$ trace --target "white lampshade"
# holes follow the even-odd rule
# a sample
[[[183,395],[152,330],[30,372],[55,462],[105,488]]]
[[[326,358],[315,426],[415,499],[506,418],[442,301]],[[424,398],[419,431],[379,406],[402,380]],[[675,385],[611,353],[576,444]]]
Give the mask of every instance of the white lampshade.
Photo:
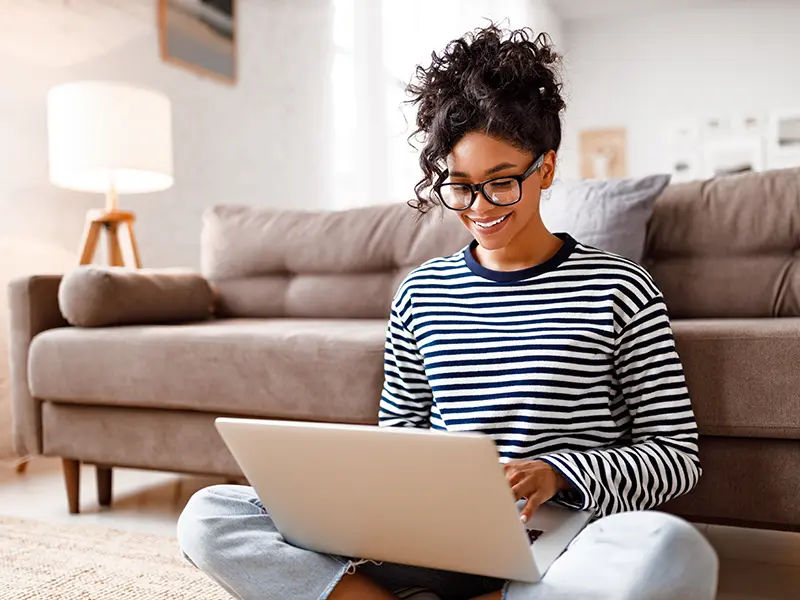
[[[60,187],[88,192],[107,192],[111,189],[121,193],[140,193],[168,189],[173,182],[172,137],[170,100],[164,95],[155,91],[117,83],[99,82],[75,82],[54,87],[48,94],[49,169],[51,182]]]

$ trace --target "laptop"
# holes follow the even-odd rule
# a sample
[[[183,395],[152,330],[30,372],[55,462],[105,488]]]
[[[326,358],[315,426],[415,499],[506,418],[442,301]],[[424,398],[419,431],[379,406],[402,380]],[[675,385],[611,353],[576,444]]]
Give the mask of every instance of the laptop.
[[[541,506],[525,526],[518,519],[522,503],[516,502],[506,480],[492,439],[480,434],[439,432],[431,430],[230,418],[217,418],[215,423],[219,433],[285,539],[295,546],[324,553],[529,582],[537,582],[591,518],[593,514],[548,503]]]

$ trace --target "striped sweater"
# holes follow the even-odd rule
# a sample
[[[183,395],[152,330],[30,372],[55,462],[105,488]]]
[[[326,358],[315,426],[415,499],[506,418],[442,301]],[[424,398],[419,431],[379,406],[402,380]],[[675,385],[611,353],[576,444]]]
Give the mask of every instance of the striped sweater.
[[[555,500],[568,506],[596,511],[601,515],[652,508],[693,488],[700,475],[696,424],[662,295],[647,272],[632,261],[576,242],[570,235],[558,234],[565,241],[559,251],[548,261],[522,271],[502,272],[486,269],[475,260],[470,247],[452,256],[431,260],[409,274],[393,299],[385,349],[385,380],[378,419],[381,426],[417,427],[460,432],[478,432],[492,437],[502,461],[533,459],[545,460],[570,482],[573,489],[558,494]]]

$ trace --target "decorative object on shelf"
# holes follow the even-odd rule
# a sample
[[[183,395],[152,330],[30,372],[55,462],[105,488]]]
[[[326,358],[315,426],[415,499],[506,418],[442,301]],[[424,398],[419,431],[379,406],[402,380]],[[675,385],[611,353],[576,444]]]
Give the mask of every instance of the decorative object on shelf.
[[[106,195],[106,209],[89,211],[79,255],[81,264],[91,263],[102,231],[107,233],[109,265],[141,267],[133,229],[134,212],[119,210],[117,193],[139,193],[159,191],[169,188],[173,182],[171,111],[169,98],[159,92],[111,82],[75,82],[54,87],[47,96],[50,182],[60,187],[73,190],[102,193]]]
[[[235,84],[237,76],[236,28],[236,0],[158,0],[159,39],[162,59],[166,62],[174,63],[201,75],[210,77],[229,84]]]
[[[621,178],[626,177],[626,133],[624,128],[613,128],[611,129],[583,130],[580,134],[580,153],[581,177],[587,179],[598,179]]]
[[[770,115],[768,133],[768,148],[767,152],[769,168],[773,169],[788,168],[800,166],[800,109],[777,111]]]

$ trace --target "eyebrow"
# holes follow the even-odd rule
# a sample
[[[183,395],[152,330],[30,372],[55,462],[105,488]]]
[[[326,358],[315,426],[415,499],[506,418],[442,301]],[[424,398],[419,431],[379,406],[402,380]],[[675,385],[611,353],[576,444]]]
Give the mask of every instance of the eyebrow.
[[[494,174],[498,172],[512,167],[516,167],[517,165],[507,162],[503,162],[485,171],[484,175],[489,176]],[[466,173],[458,171],[449,172],[450,177],[469,178],[469,175]]]

